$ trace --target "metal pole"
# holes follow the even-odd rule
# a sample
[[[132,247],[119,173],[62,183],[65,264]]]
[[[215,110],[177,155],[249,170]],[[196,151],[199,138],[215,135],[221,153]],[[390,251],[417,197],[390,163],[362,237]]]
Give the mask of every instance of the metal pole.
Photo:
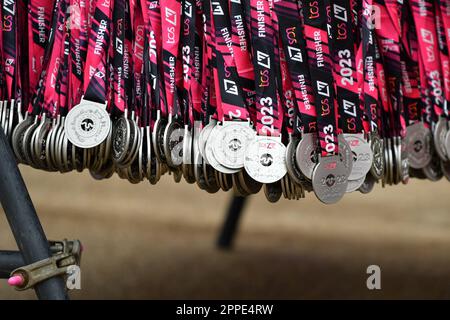
[[[0,251],[0,279],[8,279],[12,271],[22,266],[24,266],[24,263],[23,258],[20,252],[16,251]]]
[[[217,246],[221,249],[231,249],[242,213],[245,204],[247,200],[247,197],[239,197],[235,196],[232,200],[229,207],[221,230],[217,242]]]
[[[30,264],[51,257],[49,245],[29,195],[26,187],[6,138],[2,129],[0,131],[0,201],[5,212],[9,224],[19,249],[23,257],[25,264]],[[35,290],[39,299],[48,300],[59,300],[68,299],[68,297],[62,277],[54,277],[36,285]]]

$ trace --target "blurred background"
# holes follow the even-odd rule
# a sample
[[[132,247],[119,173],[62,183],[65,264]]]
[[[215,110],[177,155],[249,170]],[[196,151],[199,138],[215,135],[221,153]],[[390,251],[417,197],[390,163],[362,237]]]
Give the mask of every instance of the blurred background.
[[[433,182],[413,180],[406,186],[400,185],[383,189],[378,184],[370,195],[363,195],[358,192],[347,195],[338,205],[324,206],[311,194],[301,201],[282,200],[276,204],[269,204],[262,193],[249,199],[233,251],[220,251],[214,245],[232,193],[208,194],[186,183],[175,184],[171,176],[166,176],[155,186],[145,183],[133,185],[116,177],[105,181],[94,181],[87,172],[66,174],[48,173],[21,166],[21,170],[45,230],[49,239],[80,239],[85,247],[82,259],[82,290],[70,292],[73,299],[252,299],[415,298],[450,298],[450,190],[448,181]],[[371,291],[366,288],[367,267],[373,264],[380,265],[382,290]],[[0,216],[0,249],[17,249],[3,212]],[[8,287],[5,280],[0,280],[0,299],[35,299],[34,291],[18,292]]]

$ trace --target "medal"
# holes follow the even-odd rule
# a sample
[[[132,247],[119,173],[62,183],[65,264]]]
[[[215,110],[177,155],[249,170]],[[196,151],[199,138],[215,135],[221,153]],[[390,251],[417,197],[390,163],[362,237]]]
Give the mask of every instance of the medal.
[[[259,182],[268,184],[273,183],[281,179],[287,172],[285,160],[286,148],[282,142],[278,139],[271,137],[257,136],[255,140],[248,146],[245,158],[245,169],[250,176],[255,180]]]
[[[80,103],[71,109],[67,115],[64,126],[66,135],[71,143],[80,148],[92,148],[101,144],[107,138],[111,125],[111,121],[107,111],[106,96],[107,83],[106,82],[106,56],[108,51],[110,32],[110,25],[113,11],[112,7],[106,8],[97,0],[92,23],[93,26],[99,26],[97,33],[93,27],[91,27],[89,37],[98,40],[89,43],[84,74],[84,95]]]
[[[312,182],[313,189],[316,196],[320,201],[326,204],[330,204],[338,202],[343,197],[346,192],[348,183],[348,170],[340,160],[338,156],[329,156],[327,157],[320,157],[318,163],[313,171]]]
[[[257,136],[247,147],[244,164],[245,169],[251,178],[259,182],[268,184],[274,183],[282,178],[287,172],[285,161],[286,152],[286,148],[281,139],[282,115],[280,101],[276,88],[275,71],[271,66],[275,59],[275,53],[272,46],[260,40],[268,35],[271,39],[276,39],[277,35],[272,33],[271,26],[273,21],[270,16],[263,15],[265,19],[260,23],[253,22],[257,31],[260,26],[259,32],[252,32],[252,42],[254,53],[255,74],[260,74],[265,73],[266,77],[255,77],[256,103],[256,112],[257,116],[256,125]],[[265,0],[258,5],[252,0],[252,13],[257,14],[263,12],[270,12],[269,1]]]

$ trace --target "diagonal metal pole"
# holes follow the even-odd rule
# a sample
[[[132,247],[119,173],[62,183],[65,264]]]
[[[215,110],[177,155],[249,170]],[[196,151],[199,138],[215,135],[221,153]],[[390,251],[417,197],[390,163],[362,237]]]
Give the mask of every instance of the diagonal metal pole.
[[[0,129],[0,201],[5,212],[9,224],[24,261],[26,265],[51,257],[50,248],[48,242],[19,170],[15,159],[3,130]],[[68,297],[62,277],[54,277],[36,285],[35,290],[39,299],[48,300],[59,300],[68,299]]]
[[[217,240],[217,246],[221,249],[231,249],[233,244],[234,239],[238,228],[239,223],[245,204],[247,200],[247,197],[240,197],[234,196],[230,204],[221,230],[219,236]]]
[[[23,258],[20,252],[19,251],[15,251],[3,250],[4,251],[0,251],[0,279],[8,279],[12,271],[16,269],[25,265]]]

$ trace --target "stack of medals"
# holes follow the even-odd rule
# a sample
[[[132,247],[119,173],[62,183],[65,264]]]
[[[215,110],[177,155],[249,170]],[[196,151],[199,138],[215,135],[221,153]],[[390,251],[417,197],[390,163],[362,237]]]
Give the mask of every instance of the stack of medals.
[[[155,185],[163,174],[171,174],[176,182],[184,180],[210,193],[231,190],[240,197],[263,191],[269,201],[304,198],[306,192],[313,192],[323,203],[334,203],[350,192],[368,193],[378,181],[384,186],[408,182],[410,177],[437,181],[444,176],[450,180],[450,139],[448,103],[450,99],[450,0],[158,0],[0,0],[0,123],[19,162],[42,170],[63,172],[88,170],[95,179],[109,178],[115,173],[134,184],[145,180]]]

